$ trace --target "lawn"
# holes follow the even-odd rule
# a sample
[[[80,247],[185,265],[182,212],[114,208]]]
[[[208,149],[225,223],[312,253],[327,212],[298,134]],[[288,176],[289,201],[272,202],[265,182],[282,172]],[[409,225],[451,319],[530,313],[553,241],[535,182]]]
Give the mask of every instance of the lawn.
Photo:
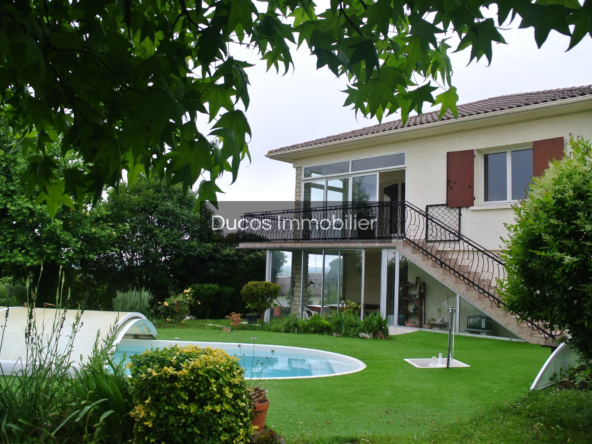
[[[345,354],[362,360],[368,366],[364,371],[350,375],[300,380],[273,380],[263,382],[271,401],[267,424],[291,441],[310,442],[342,442],[338,438],[353,437],[370,439],[374,442],[390,442],[402,442],[413,436],[440,436],[437,430],[450,429],[451,425],[471,421],[495,410],[498,406],[527,394],[528,389],[541,366],[550,354],[548,349],[525,343],[457,336],[455,358],[470,365],[472,368],[446,369],[416,369],[402,359],[430,357],[447,351],[447,334],[427,332],[418,332],[392,337],[384,341],[343,338],[335,338],[331,336],[286,334],[266,331],[235,330],[226,334],[217,329],[200,328],[201,323],[178,328],[159,328],[159,339],[169,339],[271,344],[313,348]],[[403,441],[390,441],[397,434]],[[221,325],[229,321],[211,321]]]

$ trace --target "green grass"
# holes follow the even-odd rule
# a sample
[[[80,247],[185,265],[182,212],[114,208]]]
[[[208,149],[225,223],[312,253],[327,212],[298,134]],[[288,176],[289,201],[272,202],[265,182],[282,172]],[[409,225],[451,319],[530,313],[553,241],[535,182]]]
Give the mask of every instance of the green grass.
[[[342,353],[362,360],[368,366],[364,371],[351,375],[303,380],[273,380],[263,382],[271,401],[267,424],[290,441],[323,443],[359,442],[352,439],[367,439],[371,442],[406,442],[419,436],[420,442],[453,442],[469,429],[468,424],[477,423],[490,415],[499,416],[499,406],[527,394],[528,389],[541,366],[549,355],[548,349],[524,343],[467,337],[457,337],[455,358],[472,367],[446,370],[417,369],[402,360],[406,358],[430,357],[447,350],[447,334],[420,332],[392,337],[385,341],[339,338],[330,336],[286,334],[263,331],[234,330],[230,333],[223,333],[218,329],[198,328],[207,322],[182,327],[159,328],[159,339],[170,339],[252,343],[255,335],[257,343],[306,347]],[[465,440],[462,442],[503,442],[492,438],[484,441]],[[521,419],[516,427],[525,427],[524,421],[529,422]],[[208,321],[222,326],[226,321]],[[457,438],[450,440],[441,432]]]

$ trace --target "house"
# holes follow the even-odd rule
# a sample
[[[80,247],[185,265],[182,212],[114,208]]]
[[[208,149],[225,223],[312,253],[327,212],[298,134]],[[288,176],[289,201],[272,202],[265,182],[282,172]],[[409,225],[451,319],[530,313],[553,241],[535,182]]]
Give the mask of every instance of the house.
[[[514,222],[512,205],[524,198],[532,177],[541,175],[552,159],[562,159],[570,135],[592,138],[592,86],[577,87],[496,97],[458,106],[458,119],[448,113],[439,121],[437,112],[410,117],[405,126],[400,120],[273,150],[267,154],[268,158],[292,164],[297,174],[293,208],[246,214],[250,235],[239,247],[267,249],[269,263],[277,250],[291,254],[292,291],[291,312],[302,315],[308,311],[309,276],[313,270],[321,273],[320,302],[322,312],[340,309],[345,299],[362,304],[362,316],[378,311],[395,325],[447,330],[450,316],[454,316],[457,332],[520,340],[543,344],[555,335],[527,321],[522,322],[504,310],[497,289],[497,280],[505,275],[504,263],[499,256],[506,233],[505,224]]]

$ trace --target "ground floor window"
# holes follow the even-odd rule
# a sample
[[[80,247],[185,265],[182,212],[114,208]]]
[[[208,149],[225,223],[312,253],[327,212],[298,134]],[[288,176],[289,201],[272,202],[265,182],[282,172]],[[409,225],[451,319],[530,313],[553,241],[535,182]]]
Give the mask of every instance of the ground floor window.
[[[455,331],[459,333],[516,339],[521,339],[432,275],[409,260],[395,249],[376,249],[316,249],[281,251],[274,250],[268,253],[268,268],[271,280],[281,286],[279,302],[283,307],[282,313],[309,316],[343,310],[347,300],[361,305],[361,317],[378,311],[389,319],[390,324],[396,326],[448,331],[448,316],[451,306],[455,308]]]

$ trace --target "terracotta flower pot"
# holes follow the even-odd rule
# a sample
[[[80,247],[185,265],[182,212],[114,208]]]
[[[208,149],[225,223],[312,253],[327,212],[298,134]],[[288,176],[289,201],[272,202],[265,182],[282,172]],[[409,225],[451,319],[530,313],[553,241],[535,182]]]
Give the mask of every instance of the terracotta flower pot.
[[[235,327],[240,325],[240,321],[231,321],[231,327]]]
[[[269,399],[263,403],[259,403],[254,405],[254,409],[255,415],[252,421],[252,425],[258,430],[262,430],[265,426],[267,413],[269,406]]]
[[[274,316],[277,317],[281,317],[282,313],[283,306],[274,306],[273,308]]]

